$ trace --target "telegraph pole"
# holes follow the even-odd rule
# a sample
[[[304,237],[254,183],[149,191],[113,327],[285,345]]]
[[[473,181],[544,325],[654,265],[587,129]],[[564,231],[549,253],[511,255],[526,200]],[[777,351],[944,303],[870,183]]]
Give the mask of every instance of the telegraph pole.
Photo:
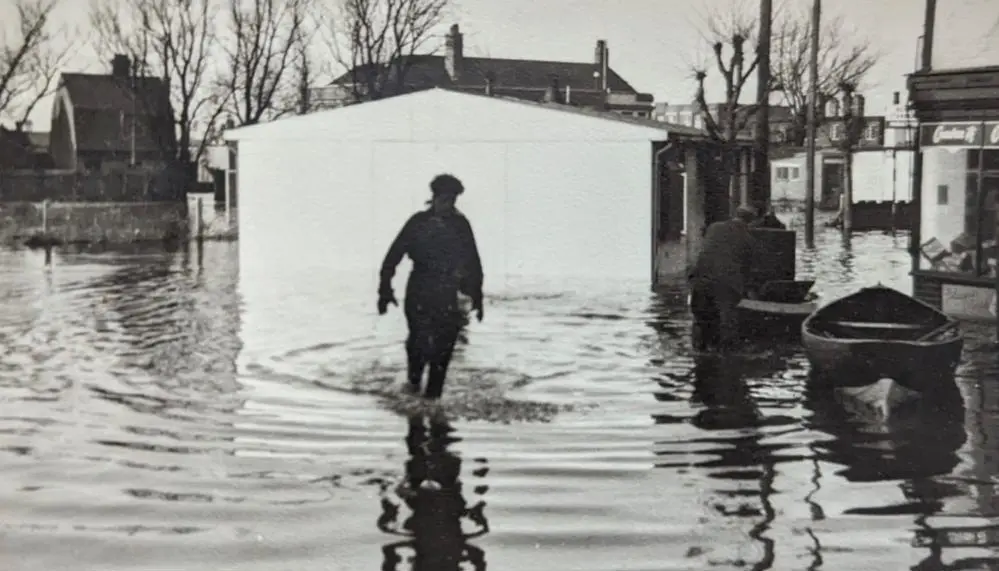
[[[756,161],[755,168],[756,181],[754,192],[754,199],[758,204],[770,206],[770,186],[769,141],[770,137],[769,118],[769,100],[771,76],[770,61],[770,48],[772,32],[772,0],[760,0],[760,21],[758,53],[759,57],[758,67],[756,139],[755,152]]]
[[[821,0],[813,0],[811,24],[809,71],[809,93],[808,97],[806,142],[807,146],[805,196],[805,243],[807,248],[814,248],[814,234],[815,188],[817,111],[818,101],[818,58],[821,15]]]

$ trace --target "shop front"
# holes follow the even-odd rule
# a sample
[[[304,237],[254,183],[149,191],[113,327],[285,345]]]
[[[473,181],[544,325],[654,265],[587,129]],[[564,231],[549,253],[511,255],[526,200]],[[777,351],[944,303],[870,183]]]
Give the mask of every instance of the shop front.
[[[953,316],[968,319],[996,320],[997,268],[997,197],[999,193],[999,120],[920,122],[918,135],[921,169],[915,181],[919,186],[918,228],[914,235],[915,248],[913,264],[914,291],[916,296],[942,309]]]

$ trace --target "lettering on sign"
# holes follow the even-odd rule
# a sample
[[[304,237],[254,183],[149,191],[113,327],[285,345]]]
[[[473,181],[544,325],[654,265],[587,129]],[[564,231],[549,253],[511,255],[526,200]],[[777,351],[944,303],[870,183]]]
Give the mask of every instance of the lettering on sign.
[[[940,125],[934,129],[933,136],[933,142],[938,144],[945,142],[962,142],[970,144],[974,143],[978,128],[973,126],[965,128],[951,127]]]
[[[986,145],[991,146],[999,146],[999,123],[988,123],[985,125],[986,131]]]
[[[943,146],[947,145],[964,146],[980,146],[984,141],[982,123],[974,123],[958,124],[932,124],[924,125],[922,129],[922,144],[929,146]]]

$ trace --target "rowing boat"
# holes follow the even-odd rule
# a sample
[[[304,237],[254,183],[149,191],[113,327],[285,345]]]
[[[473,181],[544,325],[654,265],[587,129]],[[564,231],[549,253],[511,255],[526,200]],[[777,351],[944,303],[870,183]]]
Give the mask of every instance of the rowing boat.
[[[740,326],[743,338],[750,340],[796,337],[800,335],[802,322],[817,309],[814,294],[810,291],[814,284],[814,280],[772,281],[763,285],[754,299],[743,299],[738,306]]]
[[[860,394],[867,388],[886,378],[909,391],[914,391],[924,395],[952,390],[955,372],[960,360],[963,347],[963,337],[958,322],[930,305],[890,288],[880,285],[867,287],[818,309],[802,323],[802,342],[813,371],[812,377],[822,383]],[[876,391],[894,395],[898,391]]]

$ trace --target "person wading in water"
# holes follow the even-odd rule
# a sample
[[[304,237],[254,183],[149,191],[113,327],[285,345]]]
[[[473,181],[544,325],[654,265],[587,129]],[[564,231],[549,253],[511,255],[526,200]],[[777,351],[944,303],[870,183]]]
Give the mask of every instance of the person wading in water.
[[[377,307],[380,315],[384,315],[389,305],[398,305],[391,284],[396,268],[406,254],[414,262],[406,290],[404,306],[409,332],[406,343],[409,389],[415,393],[419,392],[424,370],[430,367],[424,397],[435,399],[441,396],[447,371],[464,318],[458,304],[458,291],[470,297],[478,320],[483,320],[482,267],[472,227],[466,217],[455,208],[456,198],[465,191],[462,183],[454,176],[443,174],[434,178],[430,184],[432,195],[429,208],[413,215],[405,224],[389,248],[381,267]]]
[[[759,254],[759,247],[749,230],[749,225],[758,216],[754,209],[741,205],[733,219],[711,224],[705,232],[702,248],[688,274],[691,295],[690,302],[694,320],[692,340],[696,351],[716,349],[723,351],[735,351],[740,342],[737,306],[752,288],[751,269]]]

